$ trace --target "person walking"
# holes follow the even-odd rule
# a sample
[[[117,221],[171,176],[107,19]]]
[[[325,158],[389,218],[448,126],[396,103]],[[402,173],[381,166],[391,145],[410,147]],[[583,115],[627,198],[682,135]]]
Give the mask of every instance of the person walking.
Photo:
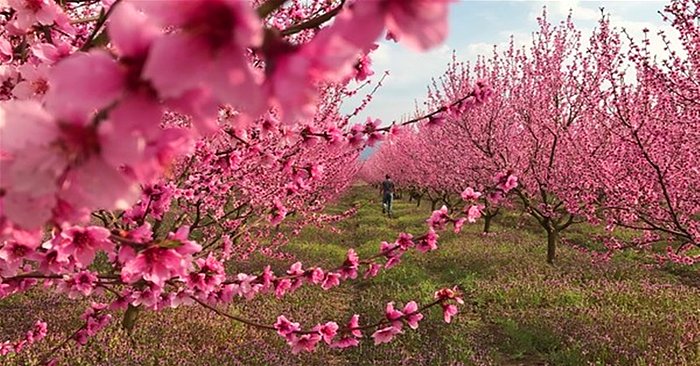
[[[392,205],[394,196],[395,186],[394,182],[393,182],[387,173],[384,180],[381,185],[382,201],[382,212],[387,214],[391,219],[392,215]]]

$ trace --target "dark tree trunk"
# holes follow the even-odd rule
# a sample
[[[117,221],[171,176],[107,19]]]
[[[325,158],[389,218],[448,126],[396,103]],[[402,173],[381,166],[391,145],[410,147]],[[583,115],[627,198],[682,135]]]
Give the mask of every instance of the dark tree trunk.
[[[547,229],[547,263],[553,264],[556,256],[556,247],[558,243],[559,236],[559,232],[555,229]]]
[[[484,222],[483,233],[489,233],[490,231],[491,219],[496,215],[485,215],[484,218]]]

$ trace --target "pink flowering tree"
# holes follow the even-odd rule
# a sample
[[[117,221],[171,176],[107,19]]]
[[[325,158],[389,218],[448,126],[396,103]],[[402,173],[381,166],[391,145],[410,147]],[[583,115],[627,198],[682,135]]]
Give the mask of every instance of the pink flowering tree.
[[[400,263],[403,254],[412,250],[427,252],[437,249],[438,232],[451,224],[457,229],[467,220],[444,210],[434,212],[423,234],[399,233],[394,242],[382,242],[377,254],[362,259],[350,248],[345,261],[331,270],[294,262],[285,273],[274,273],[269,266],[254,273],[227,273],[227,263],[243,260],[255,250],[272,256],[287,239],[279,232],[297,232],[309,224],[321,225],[352,214],[352,210],[333,218],[318,212],[347,187],[357,170],[357,153],[365,146],[411,125],[440,118],[440,108],[391,127],[381,127],[379,120],[357,125],[338,111],[342,100],[357,92],[348,82],[372,76],[370,54],[377,39],[384,34],[420,52],[440,43],[446,36],[448,2],[423,0],[341,1],[270,0],[266,1],[204,0],[159,2],[144,0],[90,1],[0,0],[0,56],[3,60],[0,121],[0,297],[17,296],[38,285],[71,298],[99,298],[81,316],[83,323],[41,360],[54,364],[53,353],[71,341],[81,345],[111,322],[116,311],[123,311],[123,328],[133,328],[138,312],[192,304],[248,325],[279,333],[295,352],[313,351],[320,342],[336,348],[355,347],[365,332],[371,332],[375,345],[389,341],[406,327],[416,329],[425,309],[439,305],[448,323],[462,301],[458,288],[437,290],[433,301],[420,306],[412,301],[397,309],[394,303],[387,304],[384,321],[361,325],[357,314],[347,322],[302,325],[281,315],[274,321],[244,319],[223,311],[221,305],[266,294],[281,298],[303,285],[329,289],[360,276],[371,277]],[[16,352],[46,335],[46,324],[38,323],[22,340],[4,342],[2,353]],[[452,101],[487,97],[477,88]]]
[[[647,37],[639,43],[629,37],[628,51],[623,51],[624,37],[610,25],[609,19],[603,17],[591,43],[606,82],[599,92],[595,107],[597,112],[587,128],[601,132],[581,134],[587,137],[578,141],[580,150],[588,154],[595,153],[598,159],[585,161],[589,166],[590,179],[599,181],[597,200],[601,217],[611,231],[618,227],[639,231],[642,235],[628,243],[613,239],[607,243],[608,256],[614,251],[626,248],[652,248],[652,244],[666,242],[665,254],[656,256],[660,262],[670,261],[685,264],[693,264],[700,259],[693,251],[700,245],[700,223],[698,219],[700,204],[697,184],[700,174],[697,163],[700,138],[697,127],[699,109],[698,68],[700,60],[697,50],[700,43],[700,30],[696,21],[700,10],[696,1],[673,1],[664,9],[663,18],[672,25],[680,36],[680,43],[672,43],[666,34],[659,33],[668,53],[654,58],[650,50],[650,41]],[[630,63],[633,67],[632,76],[629,70]]]
[[[465,150],[459,148],[462,136],[455,134],[454,122],[446,123],[443,127],[442,122],[427,121],[420,125],[420,130],[404,132],[390,137],[370,159],[362,167],[362,177],[370,182],[378,182],[384,179],[384,173],[391,175],[398,184],[423,190],[432,201],[434,206],[441,199],[445,204],[442,209],[435,212],[452,212],[463,205],[456,204],[456,200],[468,203],[464,208],[466,222],[475,223],[481,216],[485,217],[484,231],[488,232],[490,221],[498,210],[494,206],[503,204],[509,192],[517,186],[517,178],[510,173],[502,171],[486,177],[487,173],[482,170],[477,162],[472,162],[473,155],[465,154]],[[480,171],[485,176],[481,182],[477,178]],[[493,213],[486,207],[489,203]]]
[[[463,196],[480,201],[475,211],[486,217],[485,230],[501,207],[508,204],[504,193],[513,190],[528,214],[535,218],[547,234],[547,261],[553,263],[561,232],[595,210],[592,200],[584,201],[581,196],[591,197],[596,180],[586,180],[579,170],[581,158],[571,142],[579,125],[585,124],[589,115],[586,108],[599,79],[596,69],[590,65],[590,57],[585,55],[580,44],[580,33],[575,28],[570,18],[558,25],[549,24],[544,14],[539,20],[540,27],[527,51],[517,49],[513,43],[503,54],[496,51],[490,58],[480,57],[473,66],[454,60],[444,75],[433,83],[430,89],[428,106],[443,108],[443,119],[434,133],[418,133],[415,138],[421,142],[412,146],[430,146],[413,154],[434,149],[437,153],[426,159],[433,159],[431,166],[440,168],[425,175],[436,178],[438,182],[420,182],[427,187],[445,185],[457,195],[470,185],[485,194],[479,195],[465,191]],[[456,105],[448,103],[472,88],[468,80],[480,79],[497,89],[486,101],[471,97]],[[435,164],[435,160],[444,160],[446,165]],[[389,165],[398,158],[386,159]],[[398,153],[411,149],[397,148]]]
[[[438,203],[442,202],[451,210],[459,205],[461,192],[469,185],[476,183],[471,177],[470,167],[466,163],[468,154],[462,149],[454,144],[457,140],[451,135],[455,131],[450,128],[454,121],[446,122],[457,111],[465,112],[476,108],[491,98],[492,90],[483,80],[472,84],[468,79],[464,79],[461,90],[446,97],[438,103],[426,104],[433,111],[427,119],[407,130],[392,125],[391,134],[378,150],[362,167],[362,176],[366,180],[375,184],[384,179],[385,174],[390,174],[400,187],[405,187],[414,192],[418,192],[418,196],[426,195],[431,202],[433,210],[437,208]],[[484,190],[494,184],[487,184],[483,186]],[[415,115],[421,115],[421,111],[416,111]]]
[[[591,65],[591,57],[581,47],[581,33],[575,29],[570,16],[563,22],[557,25],[549,24],[544,13],[539,20],[540,29],[534,36],[529,52],[516,56],[520,74],[509,93],[514,112],[514,124],[520,131],[512,140],[512,148],[520,154],[517,165],[512,167],[519,177],[517,193],[527,212],[537,221],[547,234],[547,262],[553,263],[561,232],[590,214],[594,207],[586,204],[584,198],[593,196],[598,182],[585,179],[580,157],[575,151],[572,141],[577,139],[577,127],[587,124],[589,100],[600,83],[599,71]]]
[[[438,154],[434,154],[439,150],[427,151],[431,147],[424,145],[434,140],[427,135],[433,136],[436,131],[431,128],[421,128],[420,132],[414,129],[402,131],[388,138],[363,166],[364,179],[369,182],[377,184],[384,179],[385,174],[390,175],[400,189],[408,192],[410,196],[415,197],[419,203],[418,197],[426,197],[431,203],[431,209],[435,210],[441,201],[450,206],[448,199],[450,192],[445,184],[444,167],[449,164],[446,159],[442,159]]]
[[[479,209],[484,220],[483,232],[488,234],[493,218],[505,207],[510,207],[511,203],[504,189],[498,188],[501,178],[519,164],[518,160],[521,156],[514,149],[513,141],[517,140],[520,129],[512,122],[514,110],[509,100],[508,94],[514,82],[518,81],[517,66],[517,52],[512,43],[507,51],[502,55],[495,50],[492,56],[488,58],[482,56],[472,65],[460,62],[455,58],[441,77],[433,82],[429,92],[429,104],[439,106],[469,88],[467,80],[474,79],[481,80],[496,90],[488,99],[479,102],[476,108],[455,108],[446,113],[446,122],[438,128],[443,131],[439,138],[433,142],[442,148],[444,156],[449,156],[454,166],[447,174],[455,174],[453,190],[460,193],[464,197],[471,197],[479,202]],[[483,193],[479,195],[469,191],[461,191],[467,186],[476,188]],[[515,180],[508,183],[508,190],[514,188]]]

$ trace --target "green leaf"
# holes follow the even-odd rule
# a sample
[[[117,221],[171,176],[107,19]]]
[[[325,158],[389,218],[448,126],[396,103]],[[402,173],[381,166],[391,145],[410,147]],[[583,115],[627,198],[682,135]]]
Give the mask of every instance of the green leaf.
[[[168,239],[166,239],[159,243],[159,247],[168,249],[172,249],[181,247],[184,244],[180,242],[180,241]]]

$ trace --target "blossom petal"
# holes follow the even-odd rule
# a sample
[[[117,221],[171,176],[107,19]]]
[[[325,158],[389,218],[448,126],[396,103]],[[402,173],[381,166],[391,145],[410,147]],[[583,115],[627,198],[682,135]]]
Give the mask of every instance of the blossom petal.
[[[124,73],[114,59],[105,52],[96,51],[88,53],[77,53],[61,61],[51,70],[49,78],[49,89],[46,95],[46,106],[49,111],[61,120],[72,123],[87,123],[89,115],[107,106],[115,101],[123,91],[125,82]]]

